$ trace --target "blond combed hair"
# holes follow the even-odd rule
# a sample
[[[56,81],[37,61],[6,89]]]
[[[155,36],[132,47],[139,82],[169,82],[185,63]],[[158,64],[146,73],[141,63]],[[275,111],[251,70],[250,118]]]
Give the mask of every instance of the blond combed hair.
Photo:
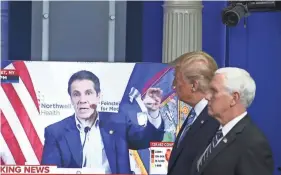
[[[217,64],[213,57],[205,52],[203,51],[195,51],[193,52],[189,52],[182,55],[172,62],[171,65],[174,66],[182,72],[186,81],[193,83],[194,81],[198,81],[199,85],[197,89],[203,92],[207,91],[209,87],[209,84],[214,75],[215,72],[218,68]]]

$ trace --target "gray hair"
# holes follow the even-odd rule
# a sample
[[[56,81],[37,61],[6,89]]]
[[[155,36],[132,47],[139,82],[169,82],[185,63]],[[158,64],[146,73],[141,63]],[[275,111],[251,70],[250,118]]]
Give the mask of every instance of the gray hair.
[[[246,108],[248,108],[252,103],[255,97],[256,88],[256,84],[255,82],[249,73],[245,70],[240,68],[232,67],[224,67],[226,68],[221,68],[216,71],[215,74],[220,74],[224,75],[224,84],[227,89],[230,93],[236,92],[239,93],[241,102],[244,106]]]

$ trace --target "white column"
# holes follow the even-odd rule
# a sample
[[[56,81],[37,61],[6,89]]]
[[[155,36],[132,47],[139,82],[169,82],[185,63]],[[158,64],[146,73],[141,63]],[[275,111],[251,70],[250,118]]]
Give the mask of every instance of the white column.
[[[116,11],[115,6],[116,5],[115,1],[109,1],[109,20],[108,37],[108,62],[114,62],[115,54],[115,9]]]
[[[42,6],[43,17],[42,22],[42,61],[48,61],[49,59],[49,22],[50,4],[49,0],[44,0]]]
[[[198,0],[196,1],[185,1],[181,0],[177,1],[165,1],[164,6],[163,4],[164,12],[163,39],[163,50],[162,63],[168,63],[174,60],[181,55],[187,52],[198,51],[202,49],[202,2]]]

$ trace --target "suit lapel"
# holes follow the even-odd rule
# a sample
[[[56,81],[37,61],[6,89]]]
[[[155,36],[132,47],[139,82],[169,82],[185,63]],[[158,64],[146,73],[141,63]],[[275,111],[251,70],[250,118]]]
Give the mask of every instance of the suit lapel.
[[[103,113],[99,113],[101,122],[99,124],[101,136],[102,138],[105,151],[111,169],[111,173],[115,174],[116,172],[117,174],[117,169],[116,152],[115,135],[116,134],[114,128],[110,128],[111,124],[110,127],[105,120],[106,119],[108,120],[107,116],[101,116],[105,114]]]
[[[207,113],[207,108],[205,107],[201,113],[196,119],[187,132],[181,143],[177,149],[178,140],[187,122],[187,118],[181,128],[174,145],[171,157],[171,161],[169,163],[169,169],[172,167],[179,155],[187,143],[188,141],[187,142],[188,137],[195,134],[198,129],[199,129],[208,121],[209,117]]]
[[[230,144],[235,140],[236,136],[233,134],[231,135],[229,135],[223,138],[217,146],[218,147],[214,148],[212,152],[205,163],[204,164],[200,169],[199,174],[203,173],[202,172],[211,161],[223,150],[226,146]],[[198,159],[194,159],[197,160],[198,160],[203,153],[201,154],[199,155]],[[195,161],[195,164],[197,168],[197,161]],[[203,152],[206,150],[204,148]]]
[[[188,137],[194,135],[198,129],[199,129],[207,122],[209,117],[206,112],[207,112],[206,109],[208,108],[204,108],[204,110],[202,112],[196,119],[187,132],[185,137],[181,143],[178,148],[178,152],[181,152],[183,148],[184,148],[187,143],[187,141]]]
[[[69,125],[67,125],[66,130],[67,130],[65,136],[66,139],[70,150],[74,159],[80,168],[81,166],[82,168],[82,155],[83,157],[82,147],[81,143],[80,134],[77,128],[76,129],[75,117],[73,116],[72,115]]]
[[[187,116],[179,131],[178,136],[177,138],[176,136],[176,139],[174,143],[176,149],[177,147],[177,146],[180,136],[182,133],[187,123],[188,119],[188,118]]]
[[[220,142],[217,146],[218,147],[215,147],[205,163],[204,164],[200,169],[201,170],[197,173],[200,174],[201,174],[207,166],[219,153],[223,151],[223,149],[227,147],[229,145],[235,140],[238,133],[241,133],[244,128],[248,123],[250,120],[251,119],[247,116],[245,116],[242,120],[237,123],[229,132]],[[198,155],[197,159],[194,160],[198,160],[205,150],[207,148],[205,148],[202,153]],[[197,161],[193,161],[195,162],[195,166],[197,167]]]

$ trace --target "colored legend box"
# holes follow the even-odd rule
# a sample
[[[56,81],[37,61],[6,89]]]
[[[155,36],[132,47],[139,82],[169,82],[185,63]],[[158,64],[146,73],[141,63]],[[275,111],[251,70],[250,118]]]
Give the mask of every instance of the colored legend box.
[[[151,142],[150,145],[150,170],[149,174],[167,174],[168,164],[168,163],[173,146],[173,142]]]

